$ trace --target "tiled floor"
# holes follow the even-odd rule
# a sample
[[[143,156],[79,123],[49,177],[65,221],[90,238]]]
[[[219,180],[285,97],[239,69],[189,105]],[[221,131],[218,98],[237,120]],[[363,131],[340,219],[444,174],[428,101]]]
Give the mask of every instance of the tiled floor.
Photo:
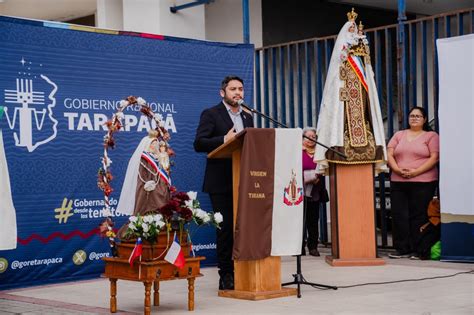
[[[196,280],[195,309],[194,314],[371,314],[474,314],[474,274],[462,274],[452,277],[426,280],[340,288],[336,291],[315,289],[309,286],[302,286],[302,298],[290,297],[260,301],[248,301],[217,297],[217,272],[215,268],[206,268],[201,270],[205,276]],[[109,314],[109,283],[107,279],[93,280],[0,292],[0,314]],[[474,270],[474,265],[426,261],[392,260],[385,257],[387,265],[371,267],[332,267],[324,262],[324,255],[329,253],[329,249],[321,248],[322,257],[306,256],[302,258],[303,275],[308,281],[337,286],[347,286],[366,283],[383,282],[444,276]],[[187,281],[172,281],[162,283],[160,287],[160,307],[152,307],[152,314],[187,314]],[[143,313],[143,284],[126,281],[118,281],[118,314]],[[291,281],[296,268],[295,257],[283,257],[282,262],[282,282]]]

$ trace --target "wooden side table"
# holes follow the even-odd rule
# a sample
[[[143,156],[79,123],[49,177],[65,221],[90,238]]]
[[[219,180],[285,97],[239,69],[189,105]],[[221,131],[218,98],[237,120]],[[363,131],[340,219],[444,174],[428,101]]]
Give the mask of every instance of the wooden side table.
[[[159,285],[160,281],[165,281],[183,279],[187,279],[188,283],[188,311],[194,311],[194,282],[196,277],[201,277],[200,268],[200,261],[205,259],[205,257],[189,257],[185,258],[185,266],[181,269],[163,260],[144,262],[135,261],[133,268],[130,267],[128,259],[111,257],[102,258],[106,263],[104,276],[110,279],[110,312],[113,313],[117,312],[117,280],[141,281],[145,287],[144,310],[144,315],[150,315],[151,311],[151,288],[153,283],[153,306],[159,306]]]

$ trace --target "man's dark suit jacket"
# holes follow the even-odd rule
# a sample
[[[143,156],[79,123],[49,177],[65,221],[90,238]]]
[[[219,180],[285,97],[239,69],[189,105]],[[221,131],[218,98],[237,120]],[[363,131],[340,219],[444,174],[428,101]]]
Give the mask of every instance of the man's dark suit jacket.
[[[224,137],[233,126],[233,123],[225,106],[222,102],[217,105],[202,112],[194,143],[194,148],[196,152],[204,152],[209,153],[224,143]],[[231,159],[207,159],[204,181],[203,186],[203,191],[209,193],[228,193],[232,191],[232,164]],[[242,111],[241,115],[244,127],[253,127],[253,117],[246,112]]]

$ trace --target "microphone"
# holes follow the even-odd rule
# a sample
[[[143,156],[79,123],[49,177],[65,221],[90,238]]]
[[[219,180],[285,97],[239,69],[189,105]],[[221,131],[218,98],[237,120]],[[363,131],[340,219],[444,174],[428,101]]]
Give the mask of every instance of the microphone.
[[[237,104],[243,108],[244,110],[250,113],[255,113],[256,111],[252,108],[251,108],[247,105],[245,104],[243,99],[239,99],[237,102]]]

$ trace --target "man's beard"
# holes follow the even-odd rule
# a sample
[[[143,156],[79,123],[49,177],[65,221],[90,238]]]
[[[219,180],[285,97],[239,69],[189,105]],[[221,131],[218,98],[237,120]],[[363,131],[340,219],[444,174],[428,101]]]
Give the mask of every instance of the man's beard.
[[[226,96],[224,96],[224,99],[225,103],[229,105],[230,106],[234,107],[238,107],[238,100],[231,99]]]

